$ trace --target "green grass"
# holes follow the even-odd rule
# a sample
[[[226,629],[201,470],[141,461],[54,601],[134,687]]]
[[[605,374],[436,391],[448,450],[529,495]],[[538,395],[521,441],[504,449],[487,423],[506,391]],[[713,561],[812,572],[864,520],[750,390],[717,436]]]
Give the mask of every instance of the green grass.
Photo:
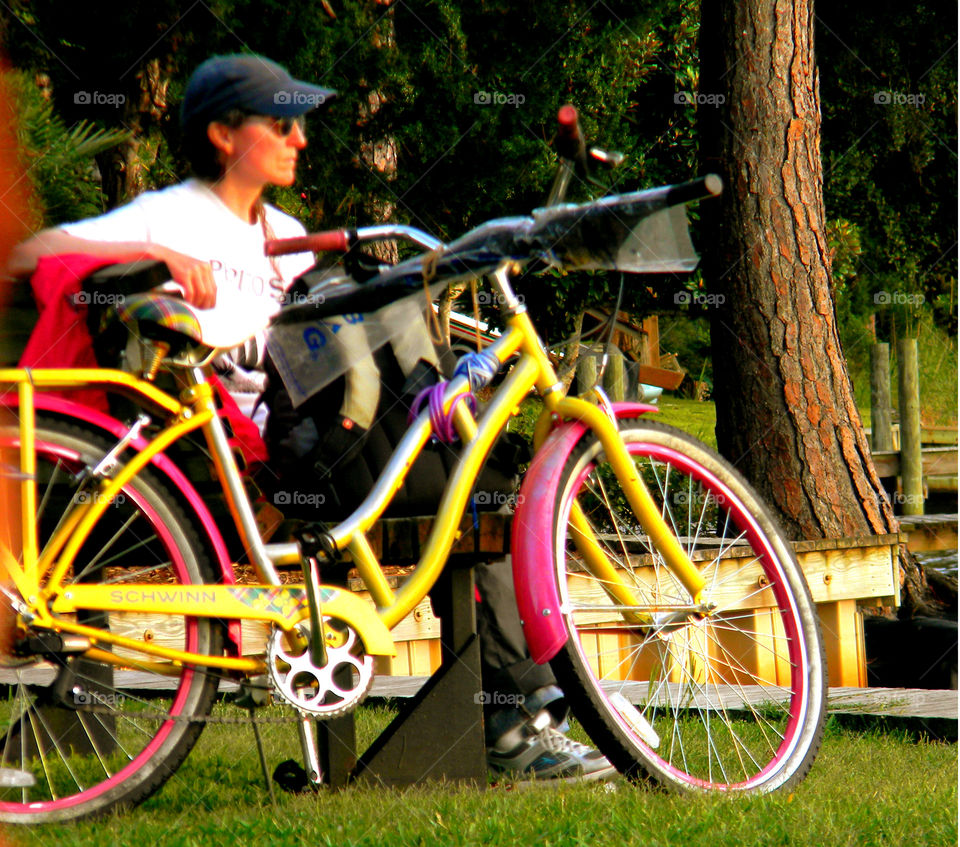
[[[343,791],[295,796],[279,792],[277,808],[272,807],[263,790],[252,733],[244,727],[208,727],[190,758],[160,793],[133,811],[98,821],[6,831],[7,841],[14,844],[153,845],[289,844],[386,846],[515,844],[532,845],[701,845],[743,847],[754,845],[952,845],[957,843],[957,745],[928,741],[903,731],[884,732],[868,721],[855,730],[830,722],[820,756],[807,779],[793,794],[746,798],[682,797],[618,782],[608,786],[541,786],[523,791],[497,787],[484,791],[445,785],[398,790],[354,786]],[[270,769],[284,758],[299,758],[295,729],[289,726],[264,726],[264,735]],[[362,707],[358,715],[362,747],[393,715],[383,707]]]
[[[650,419],[673,425],[691,434],[715,448],[716,447],[715,428],[716,417],[714,404],[710,402],[703,402],[663,395],[656,404],[660,411],[650,415]],[[532,396],[522,401],[519,414],[511,420],[508,429],[531,439],[534,425],[542,408],[540,399]]]
[[[918,347],[921,417],[923,425],[956,425],[958,417],[958,357],[957,340],[935,326],[929,316],[923,316],[917,331]],[[867,330],[850,327],[844,339],[844,350],[857,404],[861,411],[865,427],[870,427],[870,351],[874,338]],[[898,397],[896,346],[890,343],[891,403],[896,413]]]
[[[712,401],[699,401],[663,395],[658,401],[659,413],[650,416],[651,418],[676,427],[692,435],[716,450],[716,411]]]

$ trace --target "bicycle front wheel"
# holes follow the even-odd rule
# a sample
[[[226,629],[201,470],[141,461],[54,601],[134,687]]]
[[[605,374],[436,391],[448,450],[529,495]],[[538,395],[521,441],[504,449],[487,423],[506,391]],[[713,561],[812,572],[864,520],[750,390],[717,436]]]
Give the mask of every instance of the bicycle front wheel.
[[[195,668],[174,665],[102,641],[83,648],[60,643],[52,632],[37,630],[30,641],[21,642],[13,655],[0,657],[0,766],[29,773],[34,785],[0,788],[0,821],[32,823],[69,820],[141,801],[171,776],[196,741],[217,689],[217,680]],[[125,584],[149,583],[161,590],[174,586],[213,582],[211,566],[197,533],[158,477],[148,470],[141,473],[116,496],[79,551],[66,582],[108,584],[122,590]],[[78,473],[97,464],[113,445],[98,434],[63,422],[38,419],[36,438],[38,504],[37,523],[41,550],[77,498],[99,496],[78,482]],[[83,611],[75,619],[86,626],[177,649],[216,655],[223,653],[220,626],[210,619]]]
[[[587,435],[569,455],[555,499],[556,571],[569,642],[551,662],[575,713],[595,743],[623,774],[679,789],[765,792],[793,786],[807,773],[820,746],[825,708],[825,663],[815,607],[796,559],[762,502],[740,475],[719,455],[681,431],[654,422],[633,420],[620,423],[622,438],[661,513],[706,583],[701,598],[690,597],[637,522],[595,437]],[[599,572],[588,560],[569,522],[576,502],[615,574]]]

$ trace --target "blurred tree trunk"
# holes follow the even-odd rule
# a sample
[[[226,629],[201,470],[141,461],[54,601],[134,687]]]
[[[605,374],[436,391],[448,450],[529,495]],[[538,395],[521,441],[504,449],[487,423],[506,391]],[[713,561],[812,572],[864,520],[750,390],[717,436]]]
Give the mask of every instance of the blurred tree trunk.
[[[363,206],[363,212],[369,222],[384,223],[391,219],[395,210],[394,194],[388,184],[397,180],[397,146],[395,137],[391,135],[381,135],[376,126],[376,117],[385,102],[385,94],[375,87],[367,91],[366,102],[361,102],[358,123],[362,130],[362,138],[360,144],[360,157],[364,166],[380,173],[384,190],[368,197]],[[389,6],[387,12],[381,15],[370,33],[374,47],[379,50],[397,51],[394,11],[389,0],[374,0],[373,6]],[[394,264],[400,259],[396,242],[377,242],[368,246],[368,250],[386,263]]]
[[[725,188],[720,202],[703,204],[704,276],[720,303],[711,316],[719,450],[736,465],[775,508],[788,535],[796,540],[898,532],[899,525],[877,475],[854,396],[837,330],[822,193],[819,84],[814,57],[812,0],[706,0],[702,6],[699,130],[702,170],[722,174]],[[929,598],[923,575],[903,546],[901,560],[906,610],[922,609]]]
[[[129,201],[147,189],[146,175],[156,159],[160,136],[150,132],[167,110],[167,93],[171,77],[170,61],[155,57],[143,61],[127,90],[131,92],[123,104],[121,124],[132,133],[128,140],[96,156],[101,178],[101,187],[107,209],[112,209]]]

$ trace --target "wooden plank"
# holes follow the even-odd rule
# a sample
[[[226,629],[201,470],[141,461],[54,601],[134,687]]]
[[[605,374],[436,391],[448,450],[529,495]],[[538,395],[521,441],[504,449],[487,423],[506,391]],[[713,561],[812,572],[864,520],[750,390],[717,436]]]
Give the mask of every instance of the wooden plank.
[[[958,691],[952,690],[902,689],[847,687],[829,687],[827,708],[829,712],[883,716],[958,719]],[[426,674],[411,676],[375,676],[369,696],[387,698],[406,698],[415,696],[428,679]],[[175,684],[173,680],[133,671],[117,671],[114,676],[117,689],[141,690],[167,690]],[[48,685],[56,675],[56,670],[50,665],[19,672],[10,668],[0,669],[0,684],[15,684],[19,680],[27,684]],[[729,691],[722,691],[720,696],[709,701],[712,706],[745,701],[761,702],[769,697],[764,688],[754,686],[742,696],[736,693],[744,688],[729,686]],[[604,682],[604,687],[610,690],[620,690],[632,703],[643,704],[648,696],[649,686],[644,682]],[[221,691],[237,690],[237,683],[223,679],[220,684]]]
[[[872,546],[823,550],[797,551],[797,557],[806,578],[815,602],[820,603],[891,596],[896,598],[895,605],[899,605],[900,591],[898,549],[894,544],[883,543]]]
[[[667,390],[676,390],[682,381],[685,374],[681,371],[674,371],[648,365],[641,364],[637,366],[637,376],[638,382],[663,388]]]
[[[929,476],[924,479],[924,483],[927,489],[928,496],[933,493],[954,492],[958,491],[958,476]]]
[[[902,717],[936,718],[958,720],[958,691],[948,690],[866,688],[851,688],[839,687],[828,689],[828,712],[839,713]]]
[[[957,476],[958,460],[958,449],[955,445],[942,447],[924,447],[921,452],[922,458],[922,470],[923,476]],[[901,472],[899,451],[874,451],[872,455],[879,477],[888,477],[899,476]]]
[[[907,547],[912,552],[922,552],[944,550],[956,550],[958,546],[958,515],[926,515],[922,516],[905,516],[900,519],[900,530],[908,535]]]
[[[845,687],[829,687],[826,710],[831,713],[872,715],[877,716],[958,719],[958,692],[952,690],[902,689]],[[414,696],[426,681],[426,677],[397,678],[374,678],[370,696],[389,698]],[[643,704],[647,698],[650,687],[645,683],[604,682],[605,689],[621,691],[627,699],[636,704]],[[732,687],[709,702],[715,709],[722,703],[741,702],[745,699],[761,703],[764,698],[764,688],[756,687],[747,692],[746,698],[737,696],[736,689]]]
[[[923,444],[938,445],[952,445],[956,446],[958,443],[958,430],[957,426],[921,426],[921,440]]]
[[[866,661],[862,619],[857,608],[857,601],[852,599],[817,605],[818,609],[825,652],[827,659],[829,683],[834,686],[862,687],[867,685]]]
[[[898,536],[878,536],[882,543],[869,546],[850,547],[842,540],[831,546],[829,542],[810,544],[821,549],[797,550],[797,558],[809,584],[814,601],[818,603],[899,595],[899,577],[895,546],[890,542]],[[718,586],[710,598],[722,608],[744,609],[775,606],[770,588],[764,589],[764,572],[749,548],[732,548],[720,558],[715,580],[711,571],[711,582]],[[670,596],[673,581],[671,576],[650,565],[650,556],[630,556],[636,578],[650,596]],[[604,605],[607,595],[593,577],[572,574],[568,580],[572,602],[587,605]],[[601,609],[585,618],[589,622],[601,622],[616,619],[615,615]],[[698,562],[713,554],[705,551],[703,557],[694,557]]]

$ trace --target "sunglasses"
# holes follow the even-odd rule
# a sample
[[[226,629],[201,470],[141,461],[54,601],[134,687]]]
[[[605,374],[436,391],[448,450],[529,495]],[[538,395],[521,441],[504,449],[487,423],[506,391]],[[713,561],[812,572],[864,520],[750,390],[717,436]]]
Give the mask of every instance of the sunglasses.
[[[295,127],[300,129],[301,134],[305,134],[305,122],[303,116],[277,118],[272,116],[254,115],[247,119],[256,120],[267,125],[275,135],[281,138],[287,138],[293,131]]]

